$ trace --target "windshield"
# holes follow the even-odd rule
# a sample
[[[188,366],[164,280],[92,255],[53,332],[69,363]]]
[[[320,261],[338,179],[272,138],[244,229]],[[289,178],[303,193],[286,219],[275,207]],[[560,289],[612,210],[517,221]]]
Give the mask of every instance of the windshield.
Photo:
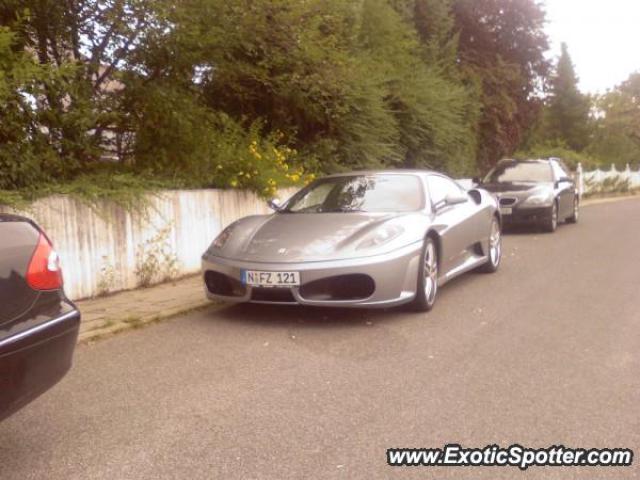
[[[553,180],[551,167],[548,162],[538,161],[508,161],[504,162],[499,162],[488,174],[484,179],[484,183],[497,183],[520,182],[528,183],[547,182],[552,182]]]
[[[380,175],[362,175],[331,177],[319,180],[309,185],[293,196],[282,211],[289,213],[367,212],[409,212],[421,209],[423,205],[423,191],[419,177],[412,175],[378,174]]]

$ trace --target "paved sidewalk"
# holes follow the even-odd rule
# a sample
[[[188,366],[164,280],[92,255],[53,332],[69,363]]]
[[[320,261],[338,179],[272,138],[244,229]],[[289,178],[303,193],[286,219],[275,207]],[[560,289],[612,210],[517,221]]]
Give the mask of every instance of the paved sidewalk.
[[[124,330],[139,327],[143,325],[211,304],[206,298],[200,274],[150,287],[120,292],[104,297],[75,302],[82,313],[82,321],[79,341],[84,342],[92,340]]]

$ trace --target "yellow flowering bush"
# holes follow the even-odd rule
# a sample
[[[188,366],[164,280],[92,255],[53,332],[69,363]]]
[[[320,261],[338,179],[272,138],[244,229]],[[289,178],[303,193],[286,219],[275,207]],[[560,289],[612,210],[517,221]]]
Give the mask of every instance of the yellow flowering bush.
[[[260,136],[260,129],[255,127],[249,130],[248,142],[243,149],[239,148],[234,158],[229,158],[225,164],[217,167],[226,178],[226,184],[232,188],[241,188],[253,190],[268,198],[275,196],[280,187],[301,186],[315,179],[315,174],[305,171],[298,159],[296,150],[283,143],[285,136],[281,131],[265,136]]]
[[[204,117],[201,122],[193,121],[193,128],[199,127],[207,130],[207,141],[200,144],[196,151],[182,153],[180,158],[166,158],[167,168],[164,173],[169,172],[169,166],[181,165],[171,174],[171,182],[183,188],[230,188],[251,190],[267,198],[275,196],[278,190],[283,187],[302,186],[315,178],[312,172],[303,167],[297,151],[288,144],[291,137],[279,131],[267,132],[262,122],[255,122],[246,127],[241,122],[223,114],[212,117]]]

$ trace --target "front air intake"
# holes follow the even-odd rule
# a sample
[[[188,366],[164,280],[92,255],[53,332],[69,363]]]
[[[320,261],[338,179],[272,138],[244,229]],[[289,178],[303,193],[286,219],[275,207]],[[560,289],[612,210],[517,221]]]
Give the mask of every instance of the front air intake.
[[[238,280],[219,272],[209,270],[206,272],[204,277],[206,286],[210,293],[216,295],[238,297],[243,297],[246,293],[246,287]]]
[[[370,276],[363,274],[347,274],[337,276],[329,277],[313,281],[302,285],[300,289],[300,296],[307,300],[324,301],[346,301],[363,300],[372,296],[375,290],[375,282]]]

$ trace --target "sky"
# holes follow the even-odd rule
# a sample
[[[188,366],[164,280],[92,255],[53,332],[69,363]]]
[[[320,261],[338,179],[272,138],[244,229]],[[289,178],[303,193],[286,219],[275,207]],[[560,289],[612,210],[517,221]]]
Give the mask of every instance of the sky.
[[[580,81],[579,86],[584,93],[602,93],[627,79],[630,74],[640,70],[640,0],[543,0],[547,13],[547,31],[551,41],[551,56],[555,58],[559,55],[561,42],[566,42]]]

